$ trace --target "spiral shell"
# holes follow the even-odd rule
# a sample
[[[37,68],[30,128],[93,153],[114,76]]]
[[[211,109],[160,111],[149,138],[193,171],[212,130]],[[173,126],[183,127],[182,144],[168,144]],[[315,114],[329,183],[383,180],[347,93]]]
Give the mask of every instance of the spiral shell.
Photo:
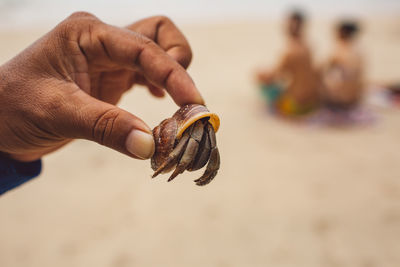
[[[205,106],[196,104],[190,104],[182,107],[170,118],[163,120],[158,126],[153,129],[153,135],[155,142],[155,152],[151,160],[152,169],[155,170],[166,160],[185,130],[198,120],[205,118],[209,118],[209,122],[213,127],[215,132],[217,132],[220,124],[220,119],[215,113],[211,113]],[[167,172],[175,166],[170,166],[164,171]]]

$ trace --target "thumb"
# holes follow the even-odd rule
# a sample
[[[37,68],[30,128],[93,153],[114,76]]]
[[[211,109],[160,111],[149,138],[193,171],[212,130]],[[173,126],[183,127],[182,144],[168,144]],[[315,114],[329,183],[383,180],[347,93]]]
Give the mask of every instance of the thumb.
[[[115,106],[101,101],[92,97],[81,91],[74,96],[79,95],[72,101],[68,101],[66,113],[63,117],[67,117],[66,122],[62,123],[62,131],[70,138],[77,138],[90,140],[136,158],[143,159],[148,159],[153,155],[155,147],[151,129],[139,118],[126,111]]]

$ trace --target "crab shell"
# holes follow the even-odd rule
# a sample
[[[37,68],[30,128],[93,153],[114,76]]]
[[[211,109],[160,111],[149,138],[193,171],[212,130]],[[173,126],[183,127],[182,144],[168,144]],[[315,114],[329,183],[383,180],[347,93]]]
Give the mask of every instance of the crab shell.
[[[182,107],[170,118],[163,121],[153,130],[153,135],[155,142],[155,152],[151,160],[151,166],[154,171],[166,160],[176,144],[180,139],[185,130],[197,121],[203,119],[208,118],[208,121],[212,126],[215,132],[217,132],[219,128],[220,122],[218,115],[209,111],[205,106],[196,104],[190,104]],[[170,166],[163,172],[168,172],[175,166]]]

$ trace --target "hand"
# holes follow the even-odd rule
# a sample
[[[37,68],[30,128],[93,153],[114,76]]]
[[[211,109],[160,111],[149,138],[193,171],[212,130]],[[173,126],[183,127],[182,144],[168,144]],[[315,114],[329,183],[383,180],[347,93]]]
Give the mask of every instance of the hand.
[[[178,105],[193,103],[203,104],[203,100],[186,70],[191,60],[191,49],[186,39],[170,20],[164,17],[155,17],[142,20],[125,28],[120,28],[105,24],[91,14],[79,12],[75,13],[55,27],[54,29],[0,68],[0,151],[17,160],[26,161],[35,160],[59,148],[74,139],[80,138],[94,141],[135,158],[145,159],[151,157],[154,151],[154,143],[150,128],[139,118],[115,106],[121,96],[135,84],[146,85],[152,94],[159,97],[164,95],[164,87]]]
[[[271,71],[263,69],[256,72],[256,78],[257,83],[262,84],[269,84],[273,82],[273,73]]]

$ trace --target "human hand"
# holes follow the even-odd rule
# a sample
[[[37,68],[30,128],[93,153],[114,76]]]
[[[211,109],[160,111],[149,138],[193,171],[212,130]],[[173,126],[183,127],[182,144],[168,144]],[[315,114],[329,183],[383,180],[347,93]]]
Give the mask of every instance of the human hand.
[[[255,79],[258,84],[268,84],[272,82],[273,80],[273,75],[271,71],[269,70],[263,69],[261,69],[255,72]]]
[[[91,14],[80,12],[72,15],[58,25],[51,31],[7,63],[0,67],[0,141],[0,151],[15,159],[23,161],[33,161],[59,148],[74,139],[85,139],[94,141],[135,158],[145,159],[151,157],[154,151],[154,143],[150,128],[139,118],[115,106],[123,94],[135,84],[146,85],[152,94],[159,97],[164,95],[164,88],[178,105],[193,103],[203,104],[203,99],[186,71],[192,56],[190,46],[182,34],[169,19],[162,17],[154,17],[142,20],[125,28],[115,27],[104,23]]]

